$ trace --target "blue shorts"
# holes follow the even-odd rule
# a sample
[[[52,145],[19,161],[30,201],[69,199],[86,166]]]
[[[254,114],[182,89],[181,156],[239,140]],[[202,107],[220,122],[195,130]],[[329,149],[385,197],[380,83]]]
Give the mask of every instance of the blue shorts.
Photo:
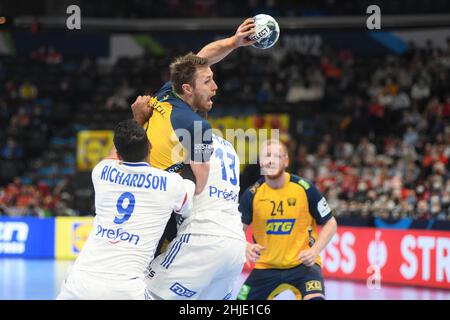
[[[319,293],[325,296],[325,290],[321,267],[316,264],[310,267],[300,264],[299,266],[289,269],[255,269],[252,271],[242,287],[237,297],[237,300],[273,300],[277,295],[286,290],[290,290],[295,294],[297,299],[301,299],[305,296],[311,294]]]

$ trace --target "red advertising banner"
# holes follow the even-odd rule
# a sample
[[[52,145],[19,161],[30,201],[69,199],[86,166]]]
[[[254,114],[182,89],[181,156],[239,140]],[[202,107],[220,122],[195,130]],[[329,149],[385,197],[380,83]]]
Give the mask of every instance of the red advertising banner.
[[[351,280],[360,280],[364,281],[377,278],[383,283],[414,285],[438,288],[450,289],[450,231],[403,230],[345,227],[338,227],[338,231],[322,253],[324,277]],[[247,239],[251,240],[251,230],[247,230]]]

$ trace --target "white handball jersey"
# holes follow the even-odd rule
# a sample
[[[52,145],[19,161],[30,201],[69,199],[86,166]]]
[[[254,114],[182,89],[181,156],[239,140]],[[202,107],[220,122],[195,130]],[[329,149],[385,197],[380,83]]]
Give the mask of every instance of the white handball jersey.
[[[97,164],[92,173],[92,179],[95,191],[95,204],[96,212],[91,233],[74,265],[75,269],[94,273],[98,276],[116,279],[129,279],[143,276],[145,269],[153,258],[156,248],[172,211],[180,211],[186,202],[187,195],[183,185],[183,179],[178,174],[170,173],[151,167],[145,162],[133,163],[123,162],[118,160],[106,159]]]
[[[241,215],[238,209],[239,193],[239,176],[240,162],[237,154],[232,144],[226,140],[212,134],[214,151],[210,159],[210,170],[207,183],[202,193],[194,197],[192,211],[188,217],[179,227],[178,234],[182,234],[187,233],[226,236],[241,239],[245,239],[241,219]]]

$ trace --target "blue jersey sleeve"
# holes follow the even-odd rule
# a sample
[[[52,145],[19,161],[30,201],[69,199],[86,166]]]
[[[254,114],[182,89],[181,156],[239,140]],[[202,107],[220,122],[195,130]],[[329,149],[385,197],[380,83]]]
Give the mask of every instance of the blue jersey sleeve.
[[[305,189],[308,200],[309,210],[311,214],[319,225],[322,225],[328,221],[332,216],[332,212],[325,198],[314,185],[308,182],[303,179],[301,179],[299,183]]]
[[[244,191],[244,192],[241,197],[239,206],[239,210],[241,213],[241,219],[243,224],[249,225],[252,223],[253,213],[253,203],[254,193],[251,192],[249,188]]]

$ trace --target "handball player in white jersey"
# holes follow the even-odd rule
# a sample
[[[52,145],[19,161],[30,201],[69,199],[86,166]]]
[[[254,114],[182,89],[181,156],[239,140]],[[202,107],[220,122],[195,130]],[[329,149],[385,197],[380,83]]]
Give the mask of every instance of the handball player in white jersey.
[[[81,252],[63,283],[57,299],[150,299],[144,280],[144,273],[153,256],[157,245],[172,211],[184,216],[189,211],[195,189],[193,174],[189,175],[190,180],[184,179],[179,175],[150,167],[148,160],[150,145],[145,132],[135,120],[125,120],[118,124],[114,131],[114,142],[117,152],[117,157],[112,156],[97,164],[92,173],[92,179],[95,191],[95,202],[96,214],[93,224],[93,228]]]
[[[179,227],[177,236],[170,244],[166,251],[152,261],[147,271],[146,280],[147,285],[153,299],[167,299],[218,300],[229,299],[236,280],[240,275],[245,261],[245,255],[246,241],[241,220],[241,215],[238,210],[239,180],[239,159],[231,143],[220,137],[212,135],[214,151],[210,159],[210,170],[206,186],[202,192],[194,198],[192,211]]]

